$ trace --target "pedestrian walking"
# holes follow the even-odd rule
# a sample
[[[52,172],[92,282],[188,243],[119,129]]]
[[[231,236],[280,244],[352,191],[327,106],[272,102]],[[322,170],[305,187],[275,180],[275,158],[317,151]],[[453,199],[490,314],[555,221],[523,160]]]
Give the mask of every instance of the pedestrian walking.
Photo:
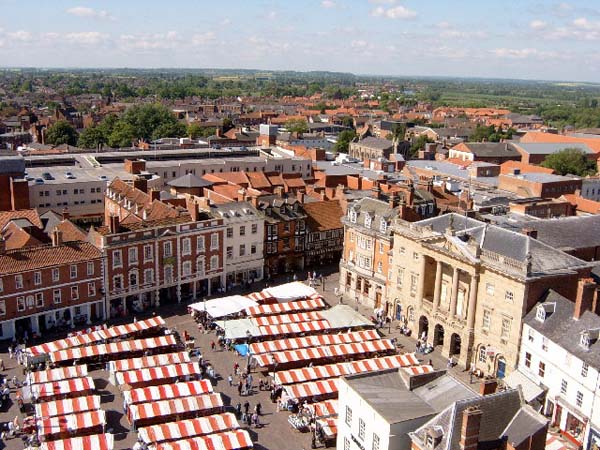
[[[233,378],[231,374],[228,376],[228,380],[229,386],[233,386]]]
[[[5,371],[5,369],[6,371],[4,362],[1,358],[0,361],[0,370]]]
[[[248,401],[245,401],[243,405],[245,415],[246,414],[250,413],[249,412],[250,405]]]
[[[216,350],[216,345],[214,341],[211,341],[210,346],[211,346],[211,350],[214,351]]]
[[[13,359],[13,346],[11,343],[8,348],[9,358],[12,359]]]
[[[252,416],[252,422],[254,426],[258,428],[259,426],[259,419],[257,414],[255,412]]]
[[[238,395],[241,396],[242,396],[242,391],[243,387],[241,379],[238,384],[237,391],[238,389]]]
[[[260,416],[262,411],[262,407],[260,402],[258,402],[255,406],[255,412]]]
[[[239,363],[236,361],[233,366],[235,375],[237,376],[239,372]]]

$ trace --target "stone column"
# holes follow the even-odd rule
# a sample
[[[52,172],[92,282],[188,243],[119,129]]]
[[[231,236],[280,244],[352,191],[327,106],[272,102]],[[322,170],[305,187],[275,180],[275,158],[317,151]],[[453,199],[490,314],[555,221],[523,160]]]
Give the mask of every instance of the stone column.
[[[477,294],[479,281],[479,275],[480,274],[476,273],[471,276],[471,280],[470,284],[468,305],[467,314],[467,328],[469,332],[473,332],[474,328],[475,320],[475,314]]]
[[[177,302],[180,303],[181,303],[182,299],[181,292],[181,284],[179,281],[176,286],[176,290]]]
[[[442,275],[443,263],[439,259],[436,263],[436,273],[434,293],[433,306],[433,313],[437,312],[440,302],[441,291],[442,279]]]
[[[92,304],[91,303],[87,305],[87,316],[86,325],[91,325],[92,308]]]
[[[457,306],[457,302],[459,282],[459,269],[455,266],[453,273],[452,288],[450,310],[450,316],[452,317],[456,316]]]
[[[197,282],[195,279],[192,283],[193,291],[192,289],[193,300],[196,300],[197,288]]]
[[[423,295],[424,297],[425,281],[426,259],[425,255],[421,255],[421,260],[419,272],[419,283],[417,291],[417,299],[422,307],[424,300]]]
[[[71,327],[72,329],[75,328],[74,318],[75,316],[75,312],[74,307],[69,307],[71,320]]]
[[[39,335],[40,332],[39,319],[39,315],[34,315],[36,316],[32,316],[32,331]]]

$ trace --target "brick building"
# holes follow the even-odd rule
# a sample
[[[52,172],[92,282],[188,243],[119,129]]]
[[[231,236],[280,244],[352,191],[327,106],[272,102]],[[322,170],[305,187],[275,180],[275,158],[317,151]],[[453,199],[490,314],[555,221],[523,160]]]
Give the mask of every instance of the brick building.
[[[342,254],[344,239],[344,231],[341,219],[344,215],[342,208],[338,200],[330,201],[312,202],[304,205],[304,210],[307,216],[307,234],[305,246],[305,264],[306,268],[323,264],[327,264],[339,260]]]
[[[537,173],[521,173],[518,171],[511,174],[501,174],[498,178],[498,189],[509,191],[524,197],[557,198],[565,194],[572,194],[581,189],[582,185],[582,180],[578,178],[574,178],[551,174]]]

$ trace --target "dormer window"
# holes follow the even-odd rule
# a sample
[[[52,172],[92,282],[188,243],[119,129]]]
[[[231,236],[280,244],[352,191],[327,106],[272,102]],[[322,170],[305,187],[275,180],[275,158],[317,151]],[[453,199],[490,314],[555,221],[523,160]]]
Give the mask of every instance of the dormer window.
[[[357,214],[355,210],[351,209],[349,212],[349,216],[350,220],[352,223],[356,223],[357,218]]]
[[[384,233],[387,231],[387,223],[386,221],[382,219],[381,222],[380,226],[380,230],[383,234]]]
[[[546,318],[546,313],[543,307],[542,308],[541,306],[537,308],[536,317],[537,320],[541,322],[544,322]]]
[[[372,220],[371,216],[368,214],[366,214],[364,224],[366,228],[371,228],[371,224]]]

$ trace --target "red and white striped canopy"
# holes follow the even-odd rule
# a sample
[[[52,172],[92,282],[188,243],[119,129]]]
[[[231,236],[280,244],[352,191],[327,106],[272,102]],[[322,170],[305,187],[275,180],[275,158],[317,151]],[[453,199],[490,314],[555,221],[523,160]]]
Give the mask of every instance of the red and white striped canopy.
[[[327,380],[320,380],[312,382],[302,383],[285,386],[285,390],[289,397],[299,400],[305,399],[310,401],[310,398],[324,395],[337,394],[339,379],[329,379]]]
[[[104,410],[98,410],[94,411],[82,412],[77,414],[73,414],[42,419],[37,419],[38,436],[48,436],[68,432],[74,435],[88,429],[102,426],[106,424],[106,418]]]
[[[336,334],[325,334],[295,338],[281,339],[250,344],[250,353],[254,355],[264,353],[269,353],[287,350],[295,350],[295,349],[356,342],[361,342],[381,339],[376,330],[366,330],[362,331]]]
[[[418,375],[423,374],[430,373],[434,371],[433,367],[429,365],[424,365],[420,366],[407,367],[403,368],[403,370],[412,375]]]
[[[114,438],[112,434],[100,434],[88,436],[70,438],[68,439],[45,442],[41,443],[40,450],[79,450],[86,449],[101,450],[113,450],[114,446]]]
[[[63,380],[73,378],[84,377],[88,375],[87,365],[78,365],[76,366],[72,366],[41,371],[34,372],[30,372],[28,376],[30,385]]]
[[[238,450],[249,449],[253,447],[250,435],[246,430],[236,430],[230,432],[199,437],[183,440],[163,443],[156,445],[155,450]]]
[[[35,411],[37,418],[44,418],[88,411],[96,410],[100,408],[100,396],[96,395],[60,400],[40,403],[35,405]]]
[[[152,381],[155,384],[160,384],[160,380],[167,380],[182,377],[191,376],[195,376],[199,377],[202,373],[198,362],[191,362],[189,363],[177,364],[153,367],[142,369],[116,373],[117,385],[128,384],[134,386]]]
[[[143,357],[119,360],[109,362],[109,370],[113,372],[121,372],[130,370],[134,370],[165,365],[192,362],[188,352],[176,352],[172,353],[161,354]]]
[[[420,364],[413,353],[399,355],[392,355],[378,358],[366,359],[355,361],[288,370],[275,372],[274,377],[275,383],[283,385],[332,378],[354,374],[404,367],[408,367]]]
[[[123,325],[115,326],[97,331],[77,335],[63,339],[31,347],[26,349],[26,353],[36,356],[46,353],[51,353],[75,347],[92,344],[96,342],[102,341],[119,337],[120,338],[142,331],[165,326],[165,321],[159,316],[132,323]]]
[[[275,364],[285,364],[295,362],[316,360],[325,358],[336,357],[344,357],[354,355],[365,355],[370,353],[385,352],[395,350],[394,344],[388,339],[377,340],[344,344],[305,348],[293,350],[255,355],[253,357],[261,367],[271,366]]]
[[[326,418],[317,420],[317,424],[319,425],[323,432],[325,436],[329,439],[333,438],[337,436],[337,418]]]
[[[310,322],[314,321],[323,320],[322,316],[316,312],[300,312],[298,313],[284,314],[274,315],[255,317],[251,319],[254,324],[258,326],[264,326],[286,324],[291,323]]]
[[[143,339],[123,341],[106,344],[93,345],[63,350],[51,353],[50,356],[51,361],[56,363],[61,362],[75,360],[83,358],[90,358],[102,355],[107,355],[143,351],[149,348],[152,349],[176,346],[177,344],[175,337],[171,335]]]
[[[176,398],[194,396],[205,394],[214,392],[210,380],[200,380],[198,381],[184,382],[171,384],[167,384],[156,386],[145,387],[123,392],[123,396],[126,404],[144,403],[149,402]]]
[[[312,311],[323,309],[326,307],[325,303],[321,297],[317,295],[317,298],[312,299],[271,304],[255,306],[246,309],[246,314],[251,317],[264,316],[277,314]]]
[[[248,297],[248,298],[259,303],[263,303],[266,301],[274,298],[267,290],[263,290],[263,291],[251,293],[245,296]]]
[[[74,331],[75,332],[71,332],[66,336],[69,337],[78,336],[88,334],[93,332],[107,329],[109,327],[105,324],[101,325],[96,325],[88,328],[84,330]]]
[[[86,392],[91,391],[95,388],[94,382],[91,377],[82,377],[48,383],[38,384],[31,386],[32,395],[40,401],[49,401],[58,396],[69,394],[73,397],[79,396]]]
[[[223,402],[220,394],[214,393],[197,396],[181,398],[129,405],[128,409],[129,419],[133,422],[150,418],[156,418],[197,411],[205,411],[223,408]]]
[[[314,403],[306,406],[315,418],[326,418],[338,415],[338,400],[336,399]]]
[[[141,428],[138,431],[140,438],[147,444],[183,439],[210,434],[218,433],[239,428],[238,422],[234,414],[229,413],[215,415],[150,426]]]
[[[329,322],[326,320],[320,320],[316,321],[296,323],[292,323],[268,326],[263,326],[259,327],[259,334],[262,336],[273,336],[293,334],[298,334],[310,332],[319,332],[331,329]]]

